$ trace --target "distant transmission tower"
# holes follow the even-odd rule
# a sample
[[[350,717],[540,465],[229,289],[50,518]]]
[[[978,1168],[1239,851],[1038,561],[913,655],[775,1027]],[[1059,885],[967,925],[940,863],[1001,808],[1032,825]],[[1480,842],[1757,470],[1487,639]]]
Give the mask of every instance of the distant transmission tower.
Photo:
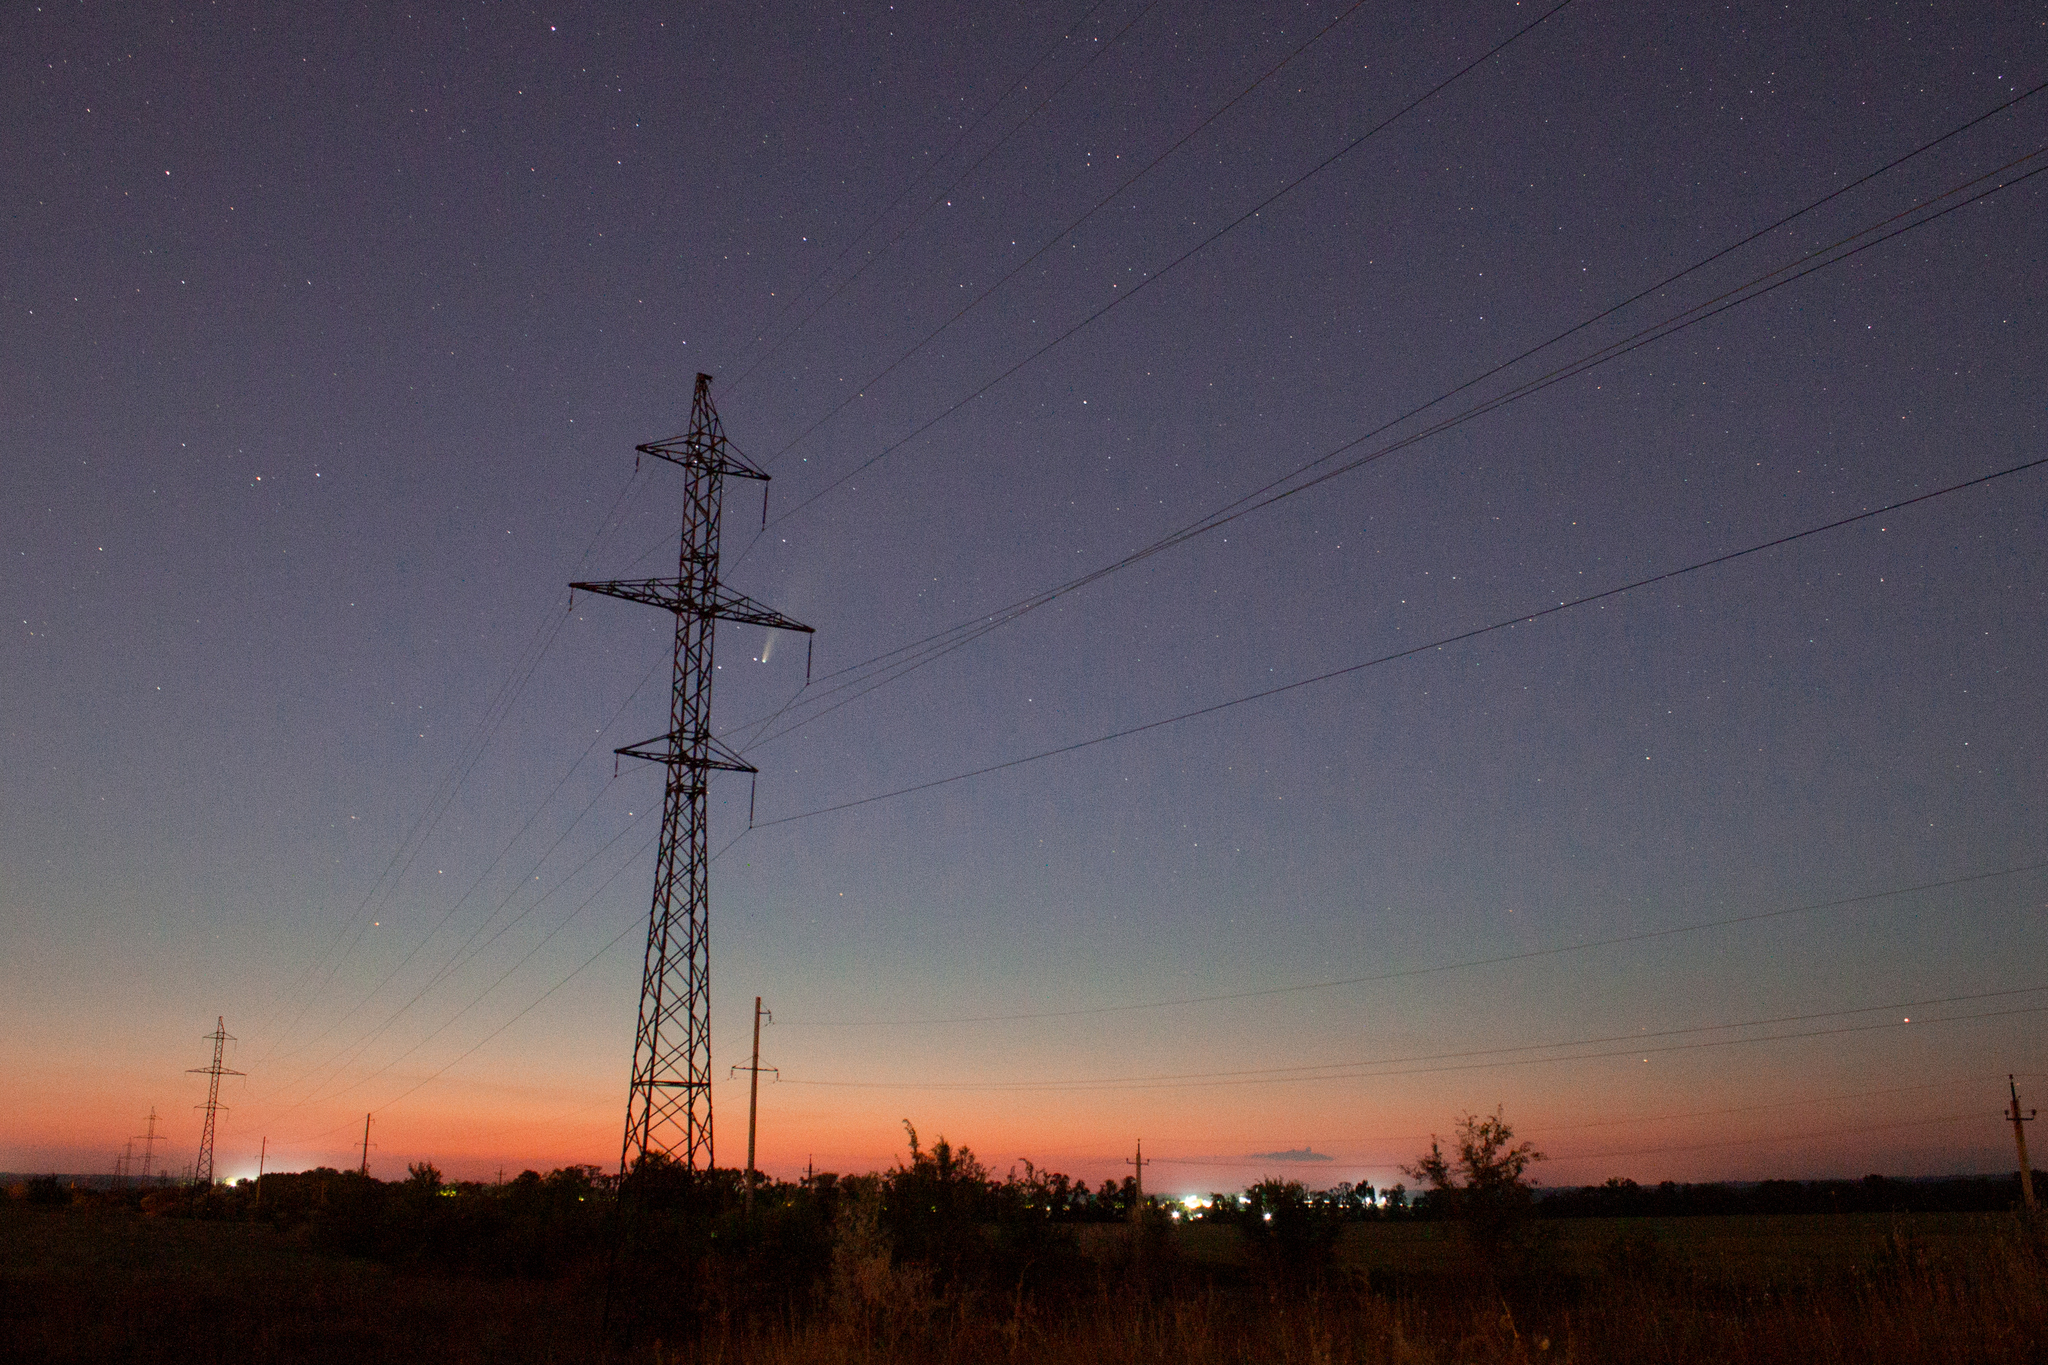
[[[710,735],[714,628],[718,619],[807,633],[812,629],[722,587],[718,577],[723,478],[730,476],[766,482],[769,477],[729,444],[709,395],[711,376],[697,374],[689,428],[683,437],[637,446],[639,452],[670,461],[686,471],[677,578],[574,583],[570,586],[665,609],[676,615],[670,725],[666,734],[615,751],[666,765],[664,808],[650,915],[621,1167],[623,1174],[651,1151],[678,1157],[690,1169],[713,1166],[708,938],[708,774],[713,770],[753,773],[758,771]]]
[[[216,1122],[220,1076],[246,1074],[223,1067],[224,1042],[233,1038],[225,1033],[223,1017],[217,1019],[217,1029],[213,1035],[204,1035],[215,1043],[210,1067],[188,1069],[189,1074],[204,1074],[210,1076],[208,1098],[203,1107],[205,1116],[198,1154],[193,1169],[194,1183],[209,1185],[213,1184]]]
[[[142,1179],[145,1184],[149,1182],[152,1173],[153,1147],[155,1141],[162,1140],[156,1132],[157,1117],[153,1107],[148,1116],[148,1127],[145,1135],[138,1135],[134,1140],[142,1141],[145,1145],[142,1168]]]

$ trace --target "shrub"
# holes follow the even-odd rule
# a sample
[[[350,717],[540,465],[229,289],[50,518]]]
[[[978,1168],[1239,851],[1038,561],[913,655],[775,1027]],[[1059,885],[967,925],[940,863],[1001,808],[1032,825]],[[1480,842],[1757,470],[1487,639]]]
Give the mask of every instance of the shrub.
[[[1342,1214],[1338,1205],[1311,1195],[1302,1182],[1271,1178],[1250,1187],[1236,1217],[1249,1264],[1274,1289],[1292,1291],[1308,1288],[1320,1282],[1330,1269],[1342,1227]]]
[[[1504,1270],[1527,1251],[1525,1229],[1533,1201],[1533,1182],[1526,1177],[1529,1166],[1545,1158],[1526,1141],[1515,1145],[1513,1131],[1498,1108],[1492,1117],[1468,1114],[1459,1120],[1455,1155],[1447,1155],[1433,1134],[1430,1149],[1403,1172],[1426,1183],[1425,1211],[1458,1220],[1481,1265],[1490,1272]]]

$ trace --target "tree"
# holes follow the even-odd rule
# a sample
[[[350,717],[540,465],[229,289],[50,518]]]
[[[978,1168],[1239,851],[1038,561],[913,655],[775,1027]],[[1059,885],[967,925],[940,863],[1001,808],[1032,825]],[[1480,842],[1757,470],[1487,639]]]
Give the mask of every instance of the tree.
[[[1470,1114],[1459,1119],[1455,1155],[1447,1155],[1433,1133],[1429,1150],[1402,1171],[1426,1184],[1425,1209],[1459,1220],[1475,1250],[1488,1265],[1496,1268],[1518,1245],[1518,1235],[1532,1205],[1534,1182],[1527,1178],[1528,1168],[1545,1157],[1528,1142],[1514,1143],[1514,1133],[1499,1107],[1489,1118]]]
[[[1316,1284],[1331,1266],[1342,1227],[1342,1214],[1334,1203],[1313,1197],[1301,1182],[1270,1178],[1248,1187],[1237,1222],[1249,1263],[1277,1289],[1296,1290]]]
[[[929,1150],[921,1145],[915,1128],[905,1119],[910,1159],[892,1168],[882,1179],[883,1214],[898,1262],[922,1262],[932,1267],[941,1289],[963,1274],[971,1275],[986,1258],[987,1242],[981,1227],[995,1220],[998,1187],[986,1168],[965,1145],[956,1149],[942,1135]]]

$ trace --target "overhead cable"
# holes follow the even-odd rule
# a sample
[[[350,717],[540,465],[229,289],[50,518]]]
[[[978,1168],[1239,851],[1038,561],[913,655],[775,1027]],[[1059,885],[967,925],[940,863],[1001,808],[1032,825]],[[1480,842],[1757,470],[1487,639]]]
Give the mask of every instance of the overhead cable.
[[[1794,280],[1845,261],[1857,253],[2005,188],[2011,180],[1934,213],[1927,209],[2001,173],[1994,170],[1825,247],[1814,249],[1703,303],[1695,304],[1650,326],[1375,449],[1305,484],[1297,482],[1338,456],[1532,356],[1826,202],[1827,196],[1507,361],[1342,444],[1139,549],[1084,574],[885,653],[824,675],[801,716],[778,730],[774,724],[804,700],[802,690],[769,714],[735,728],[746,746],[756,747],[785,735],[1064,596],[1321,483],[1388,456],[1693,326],[1733,307],[1753,301]],[[1889,169],[1955,135],[1960,127],[1890,164]],[[2048,87],[2046,82],[2018,98],[2025,99]],[[2041,154],[2037,151],[2019,159],[2015,166]],[[1902,225],[1899,220],[1916,214],[1924,216]]]
[[[1596,592],[1590,593],[1339,668],[1216,703],[952,775],[780,817],[757,821],[755,827],[764,829],[922,792],[1086,749],[1357,674],[1367,670],[1521,626],[1814,537],[1896,511],[2036,469],[2048,463],[2043,456],[1921,494]]]
[[[1353,16],[1369,0],[1358,0],[1315,32],[1142,167],[1054,234],[1022,261],[959,308],[948,319],[849,392],[847,396],[779,448],[769,460],[779,459],[927,346],[1095,216],[1130,188],[1334,29]]]
[[[1405,105],[1202,240],[1115,297],[1007,369],[792,507],[772,518],[771,527],[788,520],[999,385],[1106,314],[1135,297],[1222,238],[1384,130],[1575,3],[1577,0],[1564,0]]]
[[[957,1092],[1050,1092],[1151,1090],[1256,1085],[1311,1084],[1565,1063],[1771,1043],[2045,1014],[2048,1005],[2014,1006],[1995,1010],[1770,1033],[1761,1035],[1633,1045],[1633,1039],[1674,1037],[1778,1026],[1784,1024],[2039,993],[2048,985],[1818,1013],[1577,1040],[1381,1058],[1334,1064],[1315,1070],[1297,1067],[1036,1081],[984,1082],[831,1080],[788,1078],[777,1083],[812,1087]],[[1517,1055],[1548,1051],[1560,1053],[1554,1056]],[[1605,1045],[1631,1041],[1631,1047],[1610,1048]]]
[[[1873,902],[1980,883],[2048,869],[2048,860],[1820,901],[1572,943],[1409,968],[1398,968],[1298,983],[1164,998],[1124,1004],[958,1016],[881,1019],[782,1019],[780,1028],[917,1028],[1081,1018],[1276,997],[1408,979],[1571,954],[1869,904]]]
[[[725,393],[731,394],[873,264],[891,251],[914,225],[938,206],[1076,79],[1118,43],[1128,31],[1155,8],[1160,0],[1148,0],[1144,7],[1043,98],[968,167],[951,180],[886,243],[836,286],[779,339],[725,383]],[[763,336],[792,311],[804,292],[828,271],[837,268],[854,246],[916,191],[973,126],[978,128],[1073,35],[1070,29],[983,111],[973,124],[963,128],[893,202],[854,236],[828,266],[820,269],[796,291]],[[1101,0],[1080,22],[1086,24],[1113,0]]]

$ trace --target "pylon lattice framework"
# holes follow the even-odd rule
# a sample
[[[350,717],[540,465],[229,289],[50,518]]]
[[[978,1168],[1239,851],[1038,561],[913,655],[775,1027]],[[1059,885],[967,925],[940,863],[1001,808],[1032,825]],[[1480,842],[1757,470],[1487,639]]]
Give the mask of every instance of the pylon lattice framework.
[[[711,375],[697,374],[689,428],[683,436],[636,447],[639,452],[669,461],[686,471],[677,578],[573,583],[569,586],[663,608],[676,615],[669,732],[615,752],[666,765],[664,807],[649,923],[621,1166],[622,1174],[651,1151],[677,1157],[690,1169],[712,1167],[707,778],[712,770],[752,773],[757,771],[710,734],[715,622],[721,619],[806,633],[813,629],[722,587],[718,577],[723,479],[730,476],[766,482],[769,477],[729,444],[709,395]]]
[[[224,1017],[217,1017],[216,1033],[205,1036],[215,1044],[210,1067],[188,1069],[189,1074],[203,1074],[209,1077],[208,1097],[204,1105],[194,1107],[205,1109],[202,1134],[193,1172],[194,1183],[210,1186],[213,1181],[216,1116],[220,1078],[224,1075],[240,1076],[246,1074],[223,1066],[224,1043],[235,1039],[224,1031]]]

